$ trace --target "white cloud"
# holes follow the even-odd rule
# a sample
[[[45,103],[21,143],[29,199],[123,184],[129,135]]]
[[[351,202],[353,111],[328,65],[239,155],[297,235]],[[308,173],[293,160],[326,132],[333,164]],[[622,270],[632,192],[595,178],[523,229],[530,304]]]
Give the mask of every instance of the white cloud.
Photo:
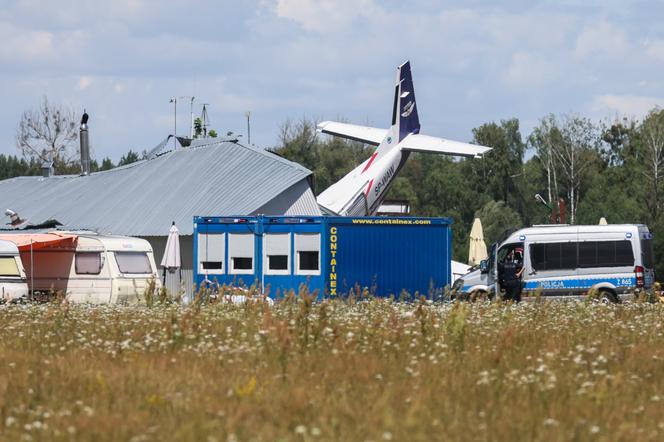
[[[664,99],[651,96],[628,95],[605,95],[597,96],[594,100],[593,107],[596,113],[607,111],[617,113],[621,115],[638,118],[645,115],[656,106],[660,106],[664,104]]]
[[[276,7],[276,13],[279,17],[292,20],[300,24],[305,30],[321,32],[333,31],[348,27],[357,17],[365,16],[366,17],[370,16],[376,11],[377,7],[372,0],[277,0]]]
[[[503,76],[505,83],[510,86],[517,89],[529,91],[534,88],[538,88],[543,86],[555,79],[558,75],[558,67],[549,59],[538,53],[522,52],[517,52],[512,55],[510,64]]]
[[[79,78],[78,85],[79,90],[84,90],[91,86],[92,85],[94,81],[93,77],[89,76],[83,76]]]
[[[613,58],[621,57],[629,51],[629,46],[625,33],[616,26],[604,20],[586,26],[578,36],[576,41],[575,54],[578,58],[594,57]]]
[[[646,54],[649,56],[659,60],[664,60],[664,40],[657,40],[653,41],[649,41],[644,43]]]

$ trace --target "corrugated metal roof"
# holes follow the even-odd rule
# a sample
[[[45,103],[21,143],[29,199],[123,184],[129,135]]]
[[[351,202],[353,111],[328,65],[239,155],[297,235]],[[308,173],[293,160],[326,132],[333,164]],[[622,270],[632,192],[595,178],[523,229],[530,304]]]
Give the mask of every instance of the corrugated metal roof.
[[[0,181],[0,209],[13,209],[22,217],[36,223],[49,219],[56,219],[71,229],[92,229],[100,232],[139,236],[166,235],[173,220],[184,236],[193,233],[192,217],[201,214],[237,215],[254,213],[285,191],[312,174],[308,169],[261,149],[231,142],[207,140],[196,147],[167,152],[153,159],[141,161],[108,171],[93,173],[88,176],[21,177]],[[297,205],[308,210],[311,204]],[[319,213],[316,206],[316,213],[302,213],[310,216]]]

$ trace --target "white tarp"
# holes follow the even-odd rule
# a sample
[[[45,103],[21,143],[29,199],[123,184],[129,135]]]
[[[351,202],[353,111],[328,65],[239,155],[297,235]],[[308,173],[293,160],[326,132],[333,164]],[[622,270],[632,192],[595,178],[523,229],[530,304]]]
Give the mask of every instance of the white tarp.
[[[161,266],[173,272],[181,267],[180,245],[179,240],[179,231],[174,222],[170,229],[164,254],[161,262]]]
[[[475,218],[471,229],[470,236],[469,253],[468,264],[472,266],[477,265],[483,260],[488,257],[486,245],[484,241],[482,224],[479,218]]]

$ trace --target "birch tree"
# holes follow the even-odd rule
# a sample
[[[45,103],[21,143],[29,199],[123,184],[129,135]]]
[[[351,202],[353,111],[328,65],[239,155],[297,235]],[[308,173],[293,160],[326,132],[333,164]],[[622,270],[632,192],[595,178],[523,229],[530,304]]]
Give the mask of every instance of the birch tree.
[[[591,165],[590,156],[591,151],[598,149],[600,140],[597,127],[588,119],[576,116],[564,116],[561,123],[557,123],[561,135],[559,141],[551,143],[551,150],[567,183],[567,193],[570,217],[570,221],[573,225],[576,220],[576,214],[581,187],[587,171]]]
[[[16,138],[17,147],[25,158],[41,162],[52,161],[58,166],[68,166],[77,155],[78,149],[75,142],[78,136],[77,129],[77,119],[72,109],[50,103],[44,96],[38,109],[28,110],[23,113],[17,127]]]
[[[562,143],[561,135],[556,118],[551,114],[542,119],[539,126],[535,128],[529,138],[529,143],[536,151],[545,170],[547,185],[547,202],[552,206],[553,200],[557,201],[559,194],[556,161],[553,151],[553,145]]]
[[[641,125],[641,137],[643,153],[644,169],[642,173],[648,181],[650,193],[646,200],[651,222],[656,220],[660,212],[660,194],[659,190],[664,172],[664,111],[656,108],[650,112]]]

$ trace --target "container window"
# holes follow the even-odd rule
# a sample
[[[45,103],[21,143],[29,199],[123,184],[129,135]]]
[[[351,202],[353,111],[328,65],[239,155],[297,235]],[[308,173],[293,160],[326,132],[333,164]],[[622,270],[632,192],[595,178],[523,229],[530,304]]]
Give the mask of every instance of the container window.
[[[115,252],[116,261],[120,272],[126,274],[149,274],[153,272],[146,252]]]
[[[299,251],[299,258],[300,270],[309,271],[319,271],[319,252],[307,251]]]
[[[198,252],[199,272],[209,274],[222,274],[224,269],[223,263],[225,258],[225,233],[198,233]]]
[[[286,275],[290,273],[290,247],[291,249],[290,233],[276,233],[274,234],[265,234],[264,238],[265,272],[267,274],[279,274]]]
[[[288,271],[288,255],[268,255],[268,271]]]
[[[230,273],[241,274],[252,274],[254,269],[253,263],[254,259],[254,251],[255,235],[252,233],[229,233],[228,237],[229,245],[229,257],[231,264]]]
[[[296,265],[296,274],[305,275],[320,275],[320,233],[303,233],[299,234],[295,234]]]
[[[83,274],[96,275],[100,274],[102,266],[101,253],[99,252],[77,252],[75,255],[75,272],[78,274]]]
[[[16,277],[20,276],[20,272],[14,256],[7,256],[3,257],[0,257],[0,276],[11,277]]]

